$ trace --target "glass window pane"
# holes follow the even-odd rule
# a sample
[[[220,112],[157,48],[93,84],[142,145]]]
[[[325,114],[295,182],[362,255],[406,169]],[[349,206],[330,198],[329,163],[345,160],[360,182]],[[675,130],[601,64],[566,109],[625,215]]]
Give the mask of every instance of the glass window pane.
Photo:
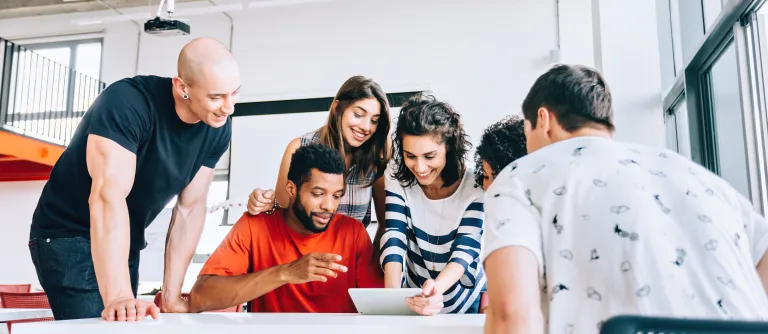
[[[722,9],[722,5],[721,0],[702,0],[702,4],[703,8],[705,22],[705,31],[709,31],[710,28],[719,14]]]
[[[101,50],[102,48],[101,43],[91,43],[87,44],[81,44],[77,46],[76,59],[75,66],[76,70],[93,78],[98,79],[100,75]]]
[[[680,8],[678,0],[673,0],[669,2],[670,8],[670,15],[673,47],[674,61],[676,74],[680,73],[684,67],[683,59],[682,42],[682,38],[680,12]]]
[[[736,52],[732,43],[714,64],[709,72],[711,87],[713,117],[720,175],[745,196],[749,197],[749,183],[745,139],[745,133],[740,98]]]
[[[60,47],[58,48],[38,49],[32,50],[35,52],[62,65],[67,66],[70,64],[71,50],[69,47]]]

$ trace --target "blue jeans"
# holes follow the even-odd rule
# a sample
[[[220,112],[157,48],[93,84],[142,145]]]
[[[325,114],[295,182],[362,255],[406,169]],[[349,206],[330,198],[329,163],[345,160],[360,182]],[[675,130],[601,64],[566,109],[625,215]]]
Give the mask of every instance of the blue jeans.
[[[80,237],[68,238],[33,238],[29,242],[30,255],[35,266],[39,281],[49,300],[54,318],[58,320],[64,320],[100,317],[104,307],[99,290],[91,254],[90,243],[88,239]],[[129,257],[128,262],[132,288],[134,296],[137,294],[138,282],[139,252],[134,252]]]

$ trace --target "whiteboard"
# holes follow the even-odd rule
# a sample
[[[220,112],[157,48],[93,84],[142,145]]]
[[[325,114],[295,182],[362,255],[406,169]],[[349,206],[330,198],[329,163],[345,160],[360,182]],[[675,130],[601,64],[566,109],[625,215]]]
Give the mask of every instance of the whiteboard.
[[[288,114],[245,116],[233,117],[230,169],[230,180],[229,199],[236,201],[247,201],[248,196],[254,188],[271,189],[275,187],[282,157],[285,150],[290,141],[304,134],[318,129],[326,123],[328,115],[327,111]],[[228,215],[228,222],[234,225],[246,208],[231,208]]]
[[[304,134],[318,129],[326,123],[328,115],[328,111],[300,113],[233,117],[232,140],[231,147],[229,199],[236,201],[245,201],[254,188],[271,189],[275,187],[281,160],[286,147],[290,141]],[[233,225],[240,217],[245,210],[244,208],[231,208],[228,215],[228,222]],[[392,122],[390,128],[390,136],[394,131],[394,122],[401,108],[390,108],[390,115]],[[372,219],[376,221],[374,208],[372,206]]]

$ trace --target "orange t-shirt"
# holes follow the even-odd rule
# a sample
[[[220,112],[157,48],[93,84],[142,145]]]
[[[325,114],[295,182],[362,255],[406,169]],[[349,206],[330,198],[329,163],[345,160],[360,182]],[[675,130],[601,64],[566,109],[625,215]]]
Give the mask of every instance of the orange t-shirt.
[[[362,223],[352,218],[338,214],[334,216],[327,230],[321,233],[307,236],[299,234],[288,227],[283,218],[284,210],[276,210],[274,214],[251,216],[246,213],[238,220],[222,243],[208,259],[201,270],[200,275],[234,276],[255,272],[294,261],[307,254],[315,252],[334,253],[342,256],[340,263],[348,268],[347,273],[339,273],[337,278],[328,278],[328,282],[312,282],[301,284],[286,284],[250,302],[250,312],[310,312],[333,313],[357,313],[356,309],[348,293],[348,288],[383,288],[383,281],[379,262],[371,261],[373,245]]]

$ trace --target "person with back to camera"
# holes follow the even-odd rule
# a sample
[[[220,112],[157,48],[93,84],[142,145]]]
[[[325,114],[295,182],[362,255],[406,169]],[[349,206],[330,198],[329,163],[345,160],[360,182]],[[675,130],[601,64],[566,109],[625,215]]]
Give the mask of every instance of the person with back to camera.
[[[491,305],[486,320],[486,333],[598,333],[604,321],[621,314],[654,316],[760,320],[768,318],[768,256],[768,225],[763,217],[754,211],[751,203],[724,180],[701,166],[669,150],[613,140],[614,130],[612,96],[604,79],[595,69],[573,65],[556,65],[536,80],[522,104],[528,155],[503,168],[485,195],[486,220],[482,259],[488,276],[488,290]]]

